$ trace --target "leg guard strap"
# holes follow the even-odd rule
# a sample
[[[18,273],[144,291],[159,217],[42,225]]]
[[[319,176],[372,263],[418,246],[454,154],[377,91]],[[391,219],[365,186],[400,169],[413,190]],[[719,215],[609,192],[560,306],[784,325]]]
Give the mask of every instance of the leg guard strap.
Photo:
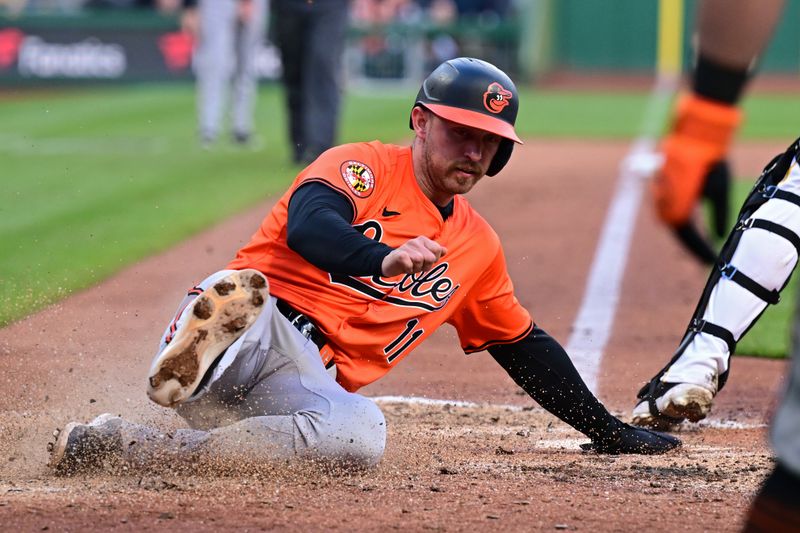
[[[721,263],[719,267],[721,278],[733,281],[753,294],[757,297],[769,304],[777,304],[780,300],[780,293],[776,290],[770,290],[764,287],[740,271],[733,265],[729,263]]]
[[[690,324],[690,330],[692,334],[700,333],[703,332],[714,336],[724,341],[727,345],[731,354],[734,352],[736,345],[736,341],[732,333],[727,329],[705,320],[694,318]]]
[[[751,218],[741,222],[736,228],[737,230],[744,231],[751,228],[756,228],[765,230],[778,235],[789,241],[795,248],[800,256],[800,237],[793,231],[781,225],[765,219],[755,219]]]
[[[785,190],[780,189],[775,185],[762,185],[758,191],[765,200],[773,199],[773,198],[787,201],[800,207],[800,196]]]

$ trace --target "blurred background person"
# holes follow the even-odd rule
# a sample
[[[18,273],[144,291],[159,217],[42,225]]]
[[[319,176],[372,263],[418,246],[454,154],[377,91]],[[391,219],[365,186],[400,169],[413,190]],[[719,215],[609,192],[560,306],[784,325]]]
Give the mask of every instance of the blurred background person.
[[[195,55],[195,71],[197,82],[197,104],[199,136],[203,147],[209,147],[217,140],[222,128],[223,116],[230,100],[230,118],[233,141],[244,146],[252,141],[254,129],[253,119],[258,87],[256,64],[256,55],[265,38],[268,10],[268,0],[183,0],[183,11],[181,15],[181,28],[195,37],[197,44]],[[174,0],[159,0],[159,7],[163,12],[173,9]]]
[[[342,70],[345,39],[349,22],[350,0],[280,0],[273,3],[274,28],[276,43],[280,50],[283,69],[282,79],[289,116],[289,138],[291,143],[293,162],[307,164],[314,160],[324,151],[334,145],[337,133],[342,95]]]

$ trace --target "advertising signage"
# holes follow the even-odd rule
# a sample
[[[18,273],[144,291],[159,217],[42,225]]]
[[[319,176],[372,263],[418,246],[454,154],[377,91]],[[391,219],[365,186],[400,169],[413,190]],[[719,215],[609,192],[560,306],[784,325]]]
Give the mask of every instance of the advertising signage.
[[[73,26],[61,28],[51,25],[41,28],[16,26],[5,23],[0,18],[0,82],[33,83],[55,80],[64,81],[99,81],[108,80],[131,81],[159,81],[192,78],[196,44],[191,35],[180,31],[141,27],[121,29],[94,26],[83,28]],[[271,80],[279,78],[281,70],[278,50],[266,42],[258,51],[256,65],[260,78]]]

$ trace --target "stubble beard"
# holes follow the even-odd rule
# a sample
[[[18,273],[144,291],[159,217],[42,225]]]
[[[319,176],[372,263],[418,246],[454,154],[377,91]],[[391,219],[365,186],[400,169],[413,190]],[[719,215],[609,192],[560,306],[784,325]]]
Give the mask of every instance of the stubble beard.
[[[449,165],[445,170],[440,173],[439,179],[434,179],[434,167],[430,147],[426,143],[424,151],[424,169],[431,186],[439,185],[443,191],[453,195],[458,194],[464,194],[470,191],[482,176],[480,169],[471,163],[455,164]],[[458,170],[458,166],[467,167],[472,170],[476,170],[481,176],[468,176],[454,175]]]

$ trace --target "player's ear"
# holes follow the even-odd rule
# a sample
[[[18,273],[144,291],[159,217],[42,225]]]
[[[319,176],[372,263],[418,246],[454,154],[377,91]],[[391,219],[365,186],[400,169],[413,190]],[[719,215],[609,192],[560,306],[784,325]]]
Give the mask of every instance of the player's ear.
[[[427,127],[431,117],[431,112],[421,106],[417,105],[412,109],[411,118],[412,127],[416,135],[417,136],[422,138],[426,137]]]

